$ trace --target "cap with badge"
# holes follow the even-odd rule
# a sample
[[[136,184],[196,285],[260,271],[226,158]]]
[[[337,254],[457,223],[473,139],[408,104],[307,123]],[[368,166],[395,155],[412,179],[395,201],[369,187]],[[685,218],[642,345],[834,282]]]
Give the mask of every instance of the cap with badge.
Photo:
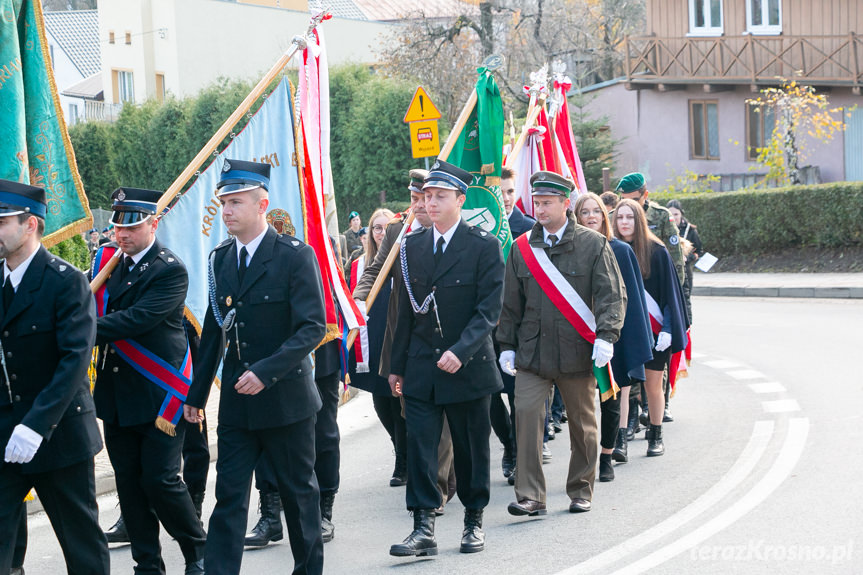
[[[422,189],[425,181],[429,174],[428,170],[420,169],[412,169],[409,173],[410,181],[408,187],[410,192],[422,193]]]
[[[30,214],[45,219],[47,214],[47,202],[45,189],[13,181],[0,179],[0,217],[24,214]]]
[[[247,191],[259,187],[268,192],[271,166],[269,164],[229,159],[225,159],[219,181],[216,187],[216,197]]]
[[[537,171],[530,177],[531,193],[534,196],[560,196],[565,198],[569,198],[570,194],[576,187],[575,183],[571,180],[551,171]]]
[[[113,203],[112,208],[111,225],[118,227],[126,227],[140,224],[156,214],[157,204],[162,195],[162,191],[124,187],[116,189],[112,194]],[[110,229],[106,228],[106,233]]]
[[[348,219],[349,221],[355,218],[360,216],[358,212],[357,211],[353,211],[349,213]]]
[[[645,185],[645,178],[643,174],[639,172],[634,172],[626,175],[621,178],[615,190],[623,194],[640,191]]]
[[[472,174],[454,165],[442,160],[436,160],[424,181],[422,189],[436,188],[454,190],[460,193],[464,194],[473,181]]]

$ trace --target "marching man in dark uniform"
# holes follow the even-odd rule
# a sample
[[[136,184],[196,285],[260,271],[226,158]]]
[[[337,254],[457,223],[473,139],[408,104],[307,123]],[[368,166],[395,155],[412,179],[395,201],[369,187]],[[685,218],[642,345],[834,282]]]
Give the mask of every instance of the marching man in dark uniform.
[[[434,227],[406,235],[400,253],[403,281],[398,284],[399,312],[392,352],[389,385],[405,397],[408,450],[407,508],[413,512],[414,530],[402,543],[391,546],[391,556],[437,555],[437,543],[434,536],[434,510],[441,505],[441,495],[436,486],[438,447],[445,413],[452,437],[458,496],[465,508],[461,553],[483,551],[482,516],[490,495],[489,408],[490,394],[500,391],[502,384],[495,360],[491,334],[501,311],[504,269],[501,247],[496,237],[461,220],[461,209],[473,175],[444,161],[436,161],[424,184],[425,206]]]
[[[99,526],[95,490],[94,456],[102,447],[87,375],[96,329],[93,299],[85,278],[74,266],[49,253],[41,244],[47,208],[45,189],[0,179],[0,256],[3,260],[3,283],[0,323],[0,448],[4,451],[0,467],[0,573],[10,573],[25,495],[34,487],[55,530],[70,573],[108,575],[110,571],[107,543]]]
[[[183,324],[183,315],[188,283],[187,269],[176,255],[161,245],[155,237],[158,221],[154,218],[161,191],[119,187],[113,194],[113,224],[122,259],[97,296],[97,341],[101,350],[94,393],[98,417],[103,420],[106,446],[115,474],[121,510],[136,565],[136,573],[165,574],[159,539],[159,522],[181,547],[186,564],[186,574],[203,573],[204,533],[188,490],[179,475],[185,427],[182,417],[182,404],[190,384],[191,364],[189,346]],[[103,247],[94,259],[94,276],[107,259],[107,247]]]
[[[624,321],[626,295],[617,263],[607,239],[600,234],[578,224],[569,208],[569,196],[575,186],[573,182],[555,173],[542,171],[532,175],[530,180],[537,224],[514,243],[507,265],[504,304],[496,336],[501,348],[500,365],[505,372],[515,376],[516,431],[518,448],[515,478],[516,501],[507,508],[512,515],[543,515],[547,512],[545,479],[542,470],[542,443],[545,420],[546,399],[554,384],[559,388],[567,411],[571,450],[566,489],[571,501],[569,512],[590,511],[598,454],[595,409],[596,382],[592,366],[603,367],[610,361]]]
[[[219,413],[216,506],[210,519],[205,561],[208,575],[240,573],[251,485],[251,475],[262,453],[272,465],[283,504],[290,543],[295,562],[294,574],[321,574],[324,565],[319,487],[315,474],[315,418],[322,404],[314,379],[310,355],[325,336],[326,326],[321,277],[313,249],[290,235],[280,235],[266,222],[270,165],[226,159],[216,193],[222,205],[222,218],[233,238],[221,243],[210,255],[210,301],[202,333],[198,363],[184,413],[189,422],[199,421],[220,361],[224,355]]]

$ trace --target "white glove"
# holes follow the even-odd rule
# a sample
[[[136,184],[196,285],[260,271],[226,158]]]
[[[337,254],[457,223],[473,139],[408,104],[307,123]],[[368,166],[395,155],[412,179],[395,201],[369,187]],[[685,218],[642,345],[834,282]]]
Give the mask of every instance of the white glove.
[[[515,361],[515,351],[511,350],[506,351],[502,351],[499,358],[499,364],[501,368],[504,373],[512,376],[516,376]]]
[[[14,429],[6,448],[5,453],[5,461],[11,463],[27,463],[32,460],[43,440],[42,436],[23,424],[18,424]]]
[[[365,321],[368,322],[369,317],[367,312],[366,305],[366,301],[357,299],[354,300]]]
[[[670,333],[662,331],[658,334],[655,350],[660,352],[664,351],[670,347],[672,342],[672,337]]]
[[[601,339],[596,338],[594,345],[592,356],[596,367],[601,368],[608,364],[608,362],[612,359],[614,350],[613,344]]]

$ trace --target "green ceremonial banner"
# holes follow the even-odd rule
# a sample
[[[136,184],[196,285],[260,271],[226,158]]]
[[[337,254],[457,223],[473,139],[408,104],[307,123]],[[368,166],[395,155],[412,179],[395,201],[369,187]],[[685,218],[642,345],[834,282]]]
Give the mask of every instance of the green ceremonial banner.
[[[41,0],[0,0],[0,178],[26,183],[45,188],[48,202],[46,229],[43,243],[49,246],[81,232],[91,225],[92,218],[77,167],[60,105],[45,34]]]
[[[476,86],[477,103],[447,159],[451,163],[473,174],[474,180],[467,193],[467,197],[462,211],[464,219],[470,224],[477,225],[500,239],[505,259],[513,243],[500,189],[500,182],[505,119],[499,90],[491,73],[483,67],[477,69],[479,76]]]

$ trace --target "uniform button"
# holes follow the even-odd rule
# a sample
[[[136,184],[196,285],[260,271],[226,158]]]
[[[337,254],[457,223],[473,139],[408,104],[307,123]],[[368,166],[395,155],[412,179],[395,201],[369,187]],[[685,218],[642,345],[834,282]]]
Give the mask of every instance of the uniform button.
[[[242,307],[244,302],[241,301],[237,302],[237,304],[238,307]]]
[[[248,347],[248,346],[247,342],[241,342],[240,346],[244,349]]]
[[[51,425],[50,428],[52,429],[56,429],[57,427],[57,425],[55,424],[53,425]]]
[[[81,411],[81,406],[77,406],[76,408],[76,412],[80,413]]]
[[[458,278],[456,281],[456,284],[459,284],[460,282],[460,281]]]
[[[278,378],[275,377],[271,378],[271,380],[272,383],[276,383]]]
[[[13,353],[10,351],[11,352],[7,352],[7,356],[8,358],[12,358],[13,357]]]
[[[441,352],[439,348],[436,348],[434,351],[435,354],[440,354]]]
[[[3,337],[7,337],[11,334],[7,331],[4,331],[3,333]]]
[[[244,362],[243,365],[244,368],[248,369],[250,365],[248,362]]]
[[[110,348],[110,352],[111,354],[115,354],[116,352],[114,348]]]
[[[118,373],[119,372],[119,368],[116,366],[112,368],[112,370],[114,373]]]
[[[14,401],[16,402],[20,402],[21,400],[21,399],[20,395],[15,395],[14,397]]]
[[[111,308],[113,309],[110,309],[109,313],[114,313],[115,311],[115,309]]]
[[[13,373],[13,374],[10,375],[10,379],[13,381],[16,381],[17,379],[17,375]]]
[[[432,290],[436,290],[436,286],[432,286]]]
[[[302,368],[299,368],[297,371],[298,374],[302,374]]]
[[[265,295],[264,298],[265,301],[268,301],[269,300],[269,296],[267,295]]]
[[[239,328],[243,328],[245,327],[245,323],[243,322],[239,322],[238,325]]]
[[[35,331],[37,330],[37,326],[36,325],[32,325],[31,328],[31,330]]]
[[[487,358],[484,354],[482,357],[482,360],[486,360]]]

